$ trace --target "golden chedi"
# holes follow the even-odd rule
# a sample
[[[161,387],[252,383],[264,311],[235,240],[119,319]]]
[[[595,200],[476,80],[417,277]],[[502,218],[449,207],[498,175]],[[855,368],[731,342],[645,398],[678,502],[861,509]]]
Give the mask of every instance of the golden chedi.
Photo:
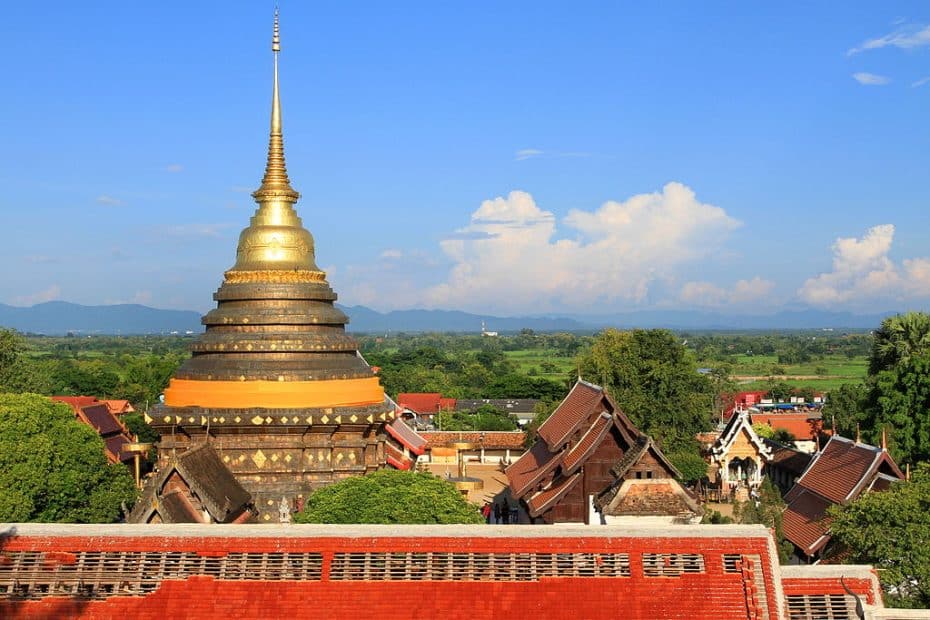
[[[384,424],[394,416],[377,377],[357,352],[357,343],[345,333],[346,315],[334,306],[335,295],[315,261],[314,240],[293,208],[300,195],[291,187],[285,164],[278,80],[279,33],[276,13],[273,42],[274,72],[270,140],[262,185],[252,194],[259,206],[239,238],[236,261],[214,296],[217,307],[202,318],[207,331],[192,345],[192,357],[178,369],[164,393],[164,403],[152,414],[152,423],[161,433],[160,459],[208,440],[226,465],[252,495],[260,512],[259,520],[277,520],[278,503],[285,499],[292,503],[315,486],[384,466]]]

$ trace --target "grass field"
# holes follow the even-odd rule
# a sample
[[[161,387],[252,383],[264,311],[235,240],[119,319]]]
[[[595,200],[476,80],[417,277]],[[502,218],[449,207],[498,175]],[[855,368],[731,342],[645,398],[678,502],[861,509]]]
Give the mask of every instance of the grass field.
[[[504,351],[507,359],[516,365],[518,372],[528,375],[531,369],[535,369],[537,376],[555,379],[562,379],[576,368],[575,357],[558,357],[544,350],[533,349],[525,350]],[[551,364],[555,367],[544,371],[543,364]]]

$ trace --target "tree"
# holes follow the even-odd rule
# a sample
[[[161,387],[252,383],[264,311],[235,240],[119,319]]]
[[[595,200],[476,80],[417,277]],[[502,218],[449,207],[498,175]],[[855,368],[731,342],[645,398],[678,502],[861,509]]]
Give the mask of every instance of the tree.
[[[882,321],[881,326],[874,334],[869,363],[869,374],[874,376],[883,371],[892,369],[899,364],[909,362],[912,357],[930,353],[930,314],[919,312],[910,312],[889,317]]]
[[[604,386],[620,407],[640,430],[652,436],[665,452],[690,451],[696,433],[706,430],[711,426],[714,392],[711,380],[705,375],[698,373],[696,362],[691,354],[671,331],[665,330],[644,330],[622,331],[608,328],[597,337],[589,352],[580,359],[581,375]]]
[[[390,470],[382,470],[367,475],[349,478],[318,490],[309,496],[303,510],[294,516],[297,523],[379,523],[383,524],[476,523],[484,522],[477,507],[467,502],[454,485],[431,474]]]
[[[857,384],[847,383],[828,393],[822,412],[824,421],[830,420],[836,432],[847,437],[854,437],[858,425],[865,420],[865,411],[868,394],[865,384]]]
[[[707,475],[708,465],[706,461],[695,451],[687,452],[682,451],[669,454],[668,458],[675,467],[681,473],[681,481],[685,483],[693,483],[702,479]]]
[[[844,506],[836,506],[830,509],[833,542],[844,546],[851,552],[848,562],[873,564],[877,569],[887,594],[886,602],[894,606],[930,608],[930,546],[926,545],[930,537],[930,464],[922,463],[915,469],[910,482],[895,482],[888,491],[863,494],[856,500]]]
[[[137,495],[129,469],[120,464],[109,464],[105,456],[103,441],[93,429],[77,421],[68,406],[34,394],[0,394],[0,521],[14,522],[21,521],[97,523],[113,522],[120,517],[121,503],[131,504]]]

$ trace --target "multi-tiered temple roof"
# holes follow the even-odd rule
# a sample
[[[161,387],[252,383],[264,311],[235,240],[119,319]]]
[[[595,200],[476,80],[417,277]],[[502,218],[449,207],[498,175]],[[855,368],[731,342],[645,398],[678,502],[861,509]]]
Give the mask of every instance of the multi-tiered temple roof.
[[[357,352],[357,342],[344,331],[349,318],[333,304],[337,297],[316,263],[313,237],[293,208],[300,196],[292,187],[286,169],[278,76],[279,30],[276,13],[273,39],[274,73],[269,146],[264,176],[253,196],[259,206],[239,238],[236,261],[213,296],[218,306],[203,317],[206,331],[192,346],[192,357],[178,369],[164,393],[164,403],[154,409],[150,422],[161,434],[158,463],[163,471],[184,451],[208,442],[222,463],[250,493],[259,522],[278,521],[315,487],[386,466],[384,425],[395,417],[393,405],[387,400],[377,377]],[[167,520],[157,509],[165,492],[154,477],[133,516],[148,521]],[[194,488],[184,490],[194,503],[202,500]]]

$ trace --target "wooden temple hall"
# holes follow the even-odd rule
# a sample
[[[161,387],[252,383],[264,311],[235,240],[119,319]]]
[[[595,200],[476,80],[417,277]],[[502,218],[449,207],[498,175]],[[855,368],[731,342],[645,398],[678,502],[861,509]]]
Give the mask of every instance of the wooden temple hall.
[[[394,408],[371,368],[357,352],[357,344],[344,330],[349,318],[333,304],[337,298],[315,261],[314,240],[293,208],[300,195],[292,187],[286,170],[278,80],[279,28],[276,14],[272,47],[274,61],[270,135],[265,171],[259,187],[252,195],[259,206],[240,235],[235,262],[214,295],[217,306],[202,318],[207,331],[191,346],[192,356],[178,369],[148,421],[163,435],[157,453],[157,474],[149,478],[130,520],[137,522],[208,521],[284,522],[311,489],[350,476],[362,474],[393,464],[408,468],[409,447],[384,429],[394,418]]]

